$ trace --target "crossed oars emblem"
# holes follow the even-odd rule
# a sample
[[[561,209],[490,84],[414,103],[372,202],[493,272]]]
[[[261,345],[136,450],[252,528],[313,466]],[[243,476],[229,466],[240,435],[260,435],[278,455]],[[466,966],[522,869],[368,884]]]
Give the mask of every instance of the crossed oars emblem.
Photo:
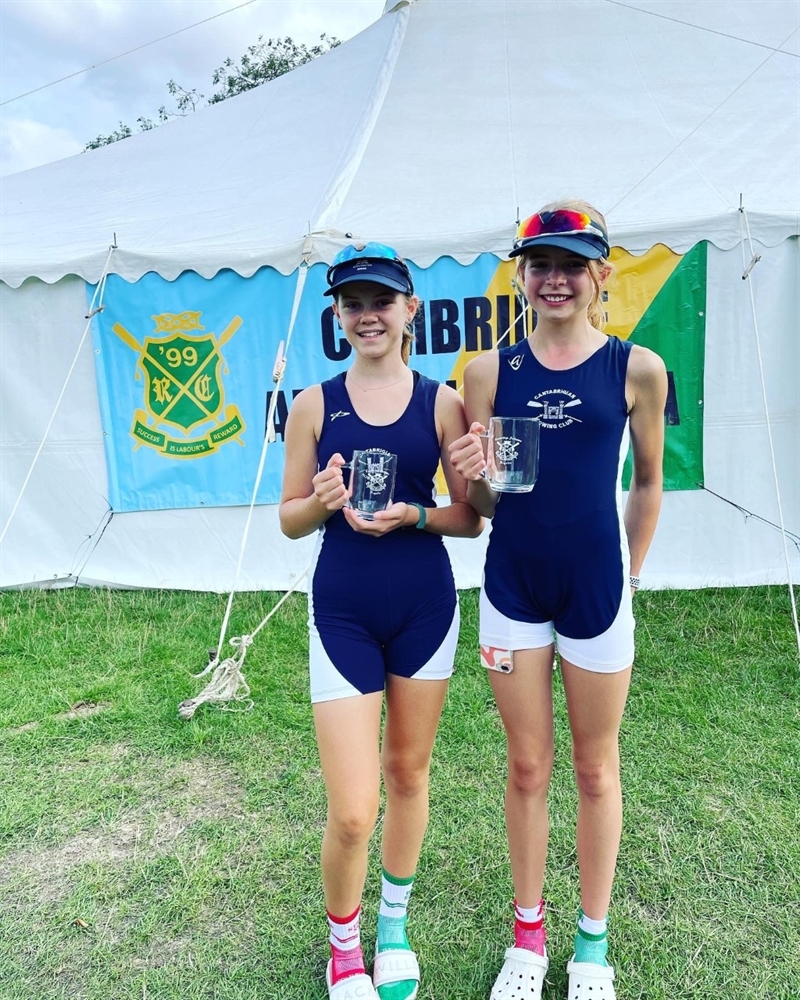
[[[190,390],[197,380],[213,360],[223,360],[219,352],[221,347],[231,339],[242,324],[242,319],[236,315],[223,331],[218,339],[214,339],[213,335],[208,338],[213,345],[213,349],[206,359],[202,362],[189,380],[184,384],[178,381],[171,372],[162,365],[154,355],[147,354],[148,359],[153,366],[163,373],[177,389],[177,393],[167,406],[159,415],[159,419],[163,420],[176,404],[185,396],[206,413],[210,420],[213,416],[213,412],[209,410],[197,394],[190,394]],[[142,356],[142,347],[131,333],[118,322],[112,326],[113,332],[128,346]]]

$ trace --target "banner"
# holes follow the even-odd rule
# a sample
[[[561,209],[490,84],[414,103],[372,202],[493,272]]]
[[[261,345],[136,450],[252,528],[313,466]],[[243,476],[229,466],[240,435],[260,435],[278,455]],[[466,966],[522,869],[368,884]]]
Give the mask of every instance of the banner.
[[[669,490],[693,490],[703,487],[703,425],[707,244],[702,242],[681,257],[661,244],[639,258],[618,249],[612,250],[613,273],[607,285],[607,320],[606,331],[652,350],[664,360],[668,376],[668,394],[665,415],[664,489]],[[623,476],[623,487],[627,489],[630,481],[631,463],[629,456]]]
[[[93,318],[95,361],[107,460],[110,504],[118,512],[189,507],[242,505],[250,502],[265,435],[266,417],[274,387],[272,376],[279,344],[286,339],[297,279],[264,267],[248,279],[226,270],[207,280],[189,271],[170,282],[151,272],[132,285],[113,274],[107,278],[103,310]],[[702,484],[702,401],[705,295],[705,244],[700,244],[682,258],[659,246],[638,259],[616,249],[611,253],[615,271],[607,286],[608,332],[650,347],[663,357],[670,373],[665,471],[667,489],[693,489]],[[512,286],[516,265],[485,253],[467,266],[442,257],[424,271],[410,265],[421,304],[416,320],[411,366],[428,376],[461,388],[464,364],[477,353],[520,340],[530,332],[535,317],[525,312]],[[316,264],[308,272],[275,414],[277,440],[270,444],[257,503],[275,503],[279,501],[283,463],[283,433],[292,399],[307,386],[333,376],[348,366],[352,349],[335,323],[329,299],[324,298],[326,266]]]

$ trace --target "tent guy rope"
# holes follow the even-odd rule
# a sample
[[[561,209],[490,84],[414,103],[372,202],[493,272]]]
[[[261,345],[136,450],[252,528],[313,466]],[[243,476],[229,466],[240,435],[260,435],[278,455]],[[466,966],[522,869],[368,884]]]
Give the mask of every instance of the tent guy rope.
[[[752,314],[753,326],[761,389],[765,415],[768,442],[783,545],[792,617],[799,658],[800,656],[800,629],[792,579],[787,534],[785,524],[772,431],[761,347],[757,313],[753,289],[752,272],[754,268],[761,259],[761,255],[755,251],[746,210],[740,198],[740,227],[743,269],[742,280],[747,281]],[[747,264],[745,258],[745,243],[752,257]]]
[[[39,459],[52,427],[91,326],[91,320],[95,315],[103,310],[103,300],[108,272],[112,256],[117,247],[115,233],[114,241],[110,247],[101,275],[90,304],[89,310],[85,317],[86,322],[82,336],[75,352],[41,441],[37,449],[14,504],[0,535],[1,545],[11,524]]]
[[[192,24],[113,56],[23,93],[1,102],[0,107],[34,94],[102,66],[170,38],[236,10],[249,5],[256,0],[246,0],[236,6],[208,17]]]
[[[248,649],[257,634],[307,575],[309,567],[300,574],[291,587],[252,633],[230,638],[229,643],[238,651],[233,655],[221,660],[225,639],[248,539],[258,492],[262,478],[269,446],[276,438],[274,420],[280,389],[284,376],[292,337],[307,275],[312,251],[312,235],[305,238],[285,344],[280,342],[273,371],[274,390],[272,394],[267,416],[265,435],[240,548],[233,582],[228,598],[217,647],[212,651],[208,665],[194,677],[203,677],[213,671],[211,679],[206,686],[196,697],[182,701],[178,708],[179,717],[190,720],[198,707],[207,701],[231,710],[225,703],[232,701],[245,703],[239,711],[249,711],[253,706],[249,688],[242,672],[242,666]]]

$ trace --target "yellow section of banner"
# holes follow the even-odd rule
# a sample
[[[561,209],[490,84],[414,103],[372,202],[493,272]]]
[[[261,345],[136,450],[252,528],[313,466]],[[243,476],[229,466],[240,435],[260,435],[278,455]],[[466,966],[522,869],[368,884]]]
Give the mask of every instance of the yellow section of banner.
[[[492,302],[496,302],[498,297],[507,297],[509,301],[509,322],[513,325],[515,320],[521,324],[525,320],[515,312],[515,302],[516,296],[513,284],[516,272],[516,260],[500,261],[484,295]],[[458,389],[463,394],[463,374],[466,364],[474,357],[483,352],[462,350],[457,357],[450,378],[455,382]],[[498,330],[495,326],[493,333],[494,347],[504,347],[517,341],[512,331]],[[526,311],[525,318],[528,322],[527,332],[530,332],[530,311]]]
[[[660,243],[643,255],[637,257],[619,248],[612,248],[610,260],[614,268],[606,283],[605,290],[608,297],[605,306],[607,318],[604,332],[627,340],[680,262],[682,257]]]

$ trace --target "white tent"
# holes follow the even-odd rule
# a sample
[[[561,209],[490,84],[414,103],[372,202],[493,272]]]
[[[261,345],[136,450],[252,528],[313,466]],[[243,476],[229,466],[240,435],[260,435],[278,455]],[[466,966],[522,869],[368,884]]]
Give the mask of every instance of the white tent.
[[[86,324],[86,282],[98,282],[115,239],[109,270],[132,283],[152,271],[171,281],[189,270],[210,279],[225,269],[247,276],[268,267],[293,280],[301,261],[328,263],[347,233],[391,243],[422,269],[447,256],[465,265],[484,253],[505,254],[518,218],[555,197],[578,194],[606,211],[613,244],[638,255],[661,243],[680,253],[707,241],[703,490],[669,491],[644,576],[648,585],[687,587],[786,581],[773,456],[787,529],[800,532],[800,464],[798,235],[800,231],[800,7],[792,0],[639,0],[466,0],[389,1],[383,17],[360,35],[313,62],[253,91],[110,146],[7,178],[2,183],[0,529],[15,511],[0,550],[0,586],[69,581],[224,590],[231,584],[247,510],[237,506],[108,514],[108,482],[92,347],[85,341],[32,474],[26,476],[46,432]],[[305,568],[314,541],[290,542],[279,534],[274,505],[257,506],[240,587],[284,589]],[[479,581],[485,540],[450,544],[459,586],[475,586]],[[791,572],[798,573],[798,549],[789,541]],[[755,253],[761,258],[742,281]]]

